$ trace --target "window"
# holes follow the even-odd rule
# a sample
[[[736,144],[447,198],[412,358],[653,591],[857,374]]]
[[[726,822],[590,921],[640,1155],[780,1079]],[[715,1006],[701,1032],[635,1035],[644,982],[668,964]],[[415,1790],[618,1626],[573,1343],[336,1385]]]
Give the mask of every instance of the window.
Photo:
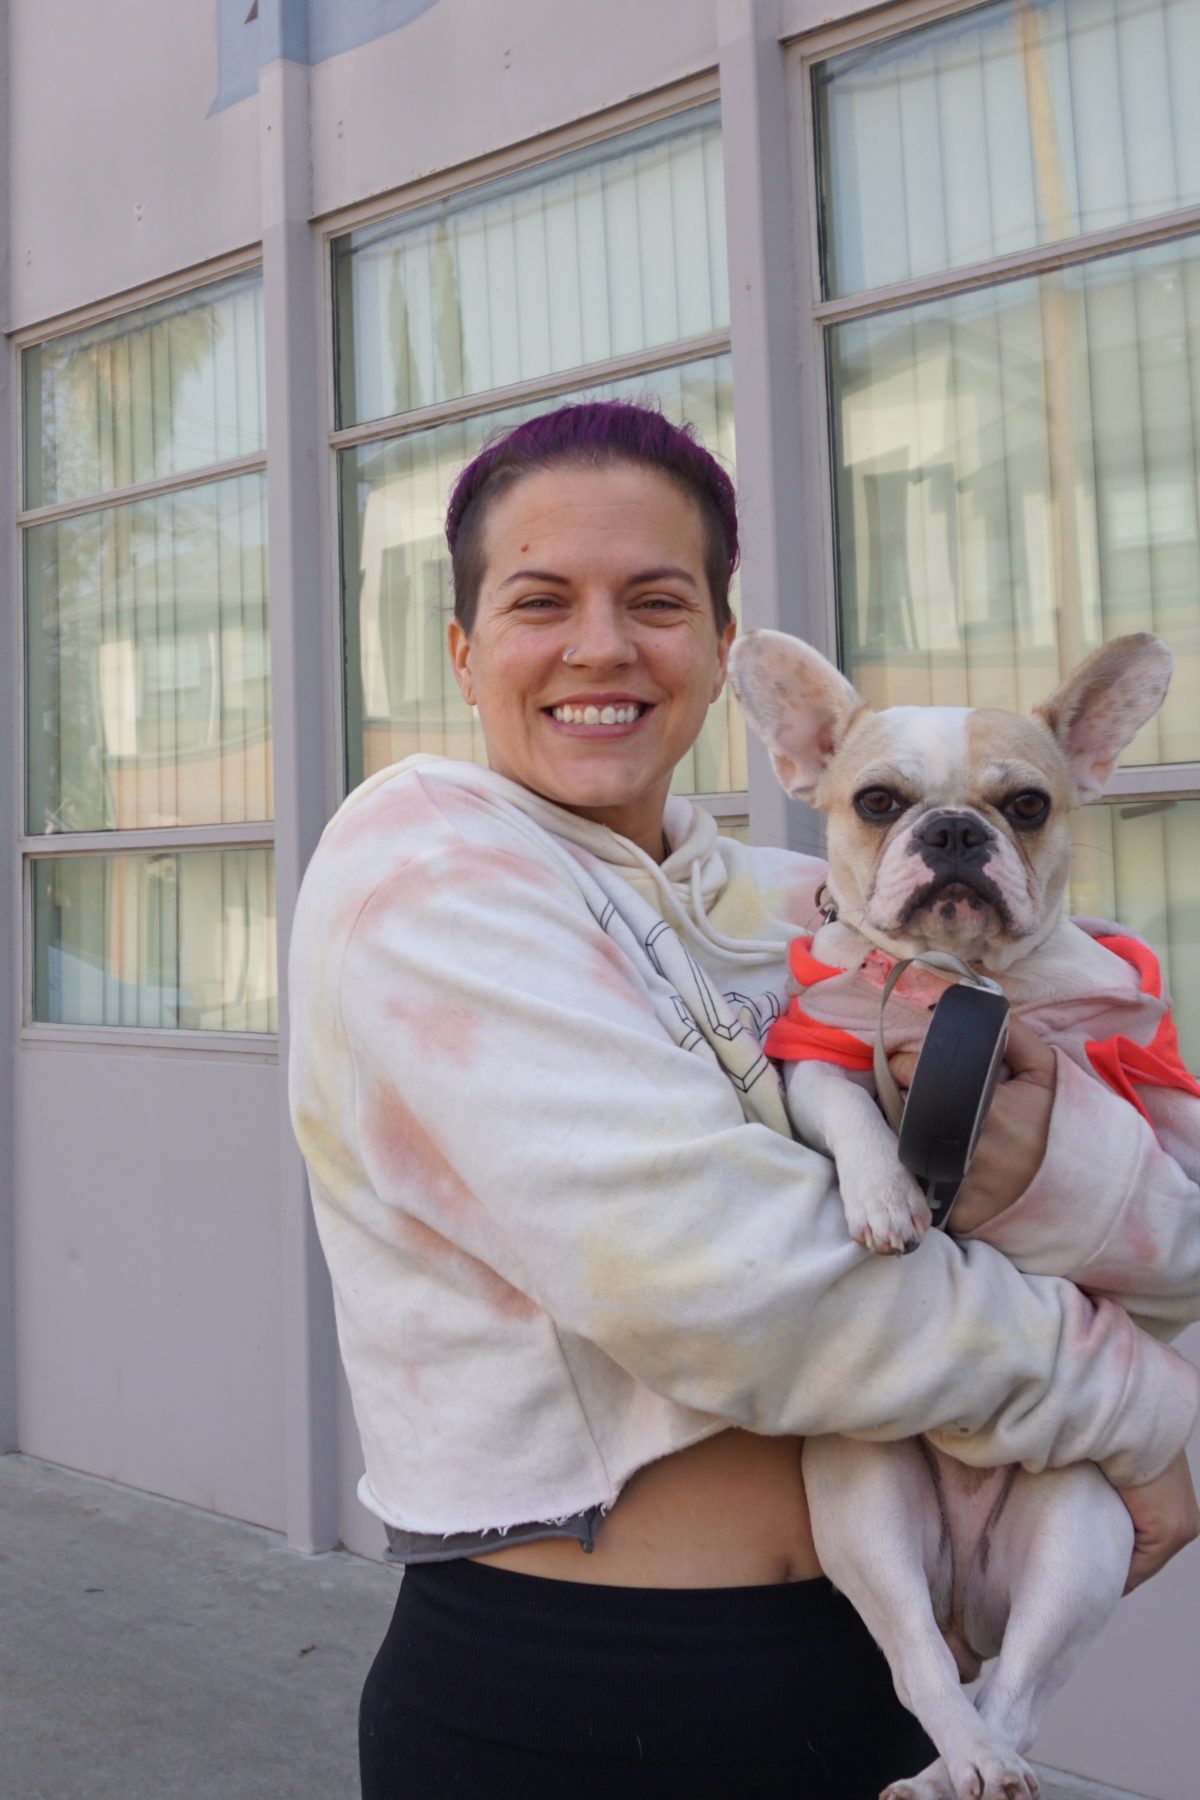
[[[263,1033],[276,1029],[270,715],[260,277],[252,271],[30,347],[23,352],[25,652],[25,839],[33,945],[32,1019],[35,1024]]]
[[[720,133],[716,107],[690,111],[341,237],[333,245],[342,565],[346,658],[347,769],[349,785],[418,750],[482,761],[484,748],[475,717],[458,696],[444,646],[453,595],[441,521],[454,476],[490,434],[549,407],[584,396],[651,397],[673,418],[691,420],[708,446],[732,466],[733,437]],[[723,817],[745,812],[745,739],[731,701],[722,700],[676,786],[704,796]]]
[[[1077,911],[1122,919],[1159,949],[1192,1057],[1200,1056],[1200,692],[1200,119],[1185,85],[1200,49],[1200,10],[1182,0],[996,0],[892,37],[864,41],[808,64],[817,152],[820,272],[817,314],[827,365],[838,631],[843,667],[871,702],[1030,707],[1104,638],[1144,628],[1160,633],[1175,651],[1176,675],[1167,704],[1131,745],[1109,799],[1078,814],[1072,903]]]

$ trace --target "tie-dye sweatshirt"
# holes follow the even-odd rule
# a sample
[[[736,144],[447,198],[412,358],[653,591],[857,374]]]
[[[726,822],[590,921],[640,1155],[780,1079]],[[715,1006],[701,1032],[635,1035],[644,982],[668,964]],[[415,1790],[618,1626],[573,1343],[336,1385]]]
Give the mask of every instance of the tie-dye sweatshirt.
[[[887,1439],[925,1432],[967,1462],[1045,1467],[1090,1457],[1124,1485],[1157,1475],[1188,1440],[1200,1400],[1198,1373],[1133,1324],[1122,1306],[1050,1277],[1023,1275],[990,1244],[961,1245],[936,1232],[908,1259],[873,1258],[849,1240],[829,1161],[791,1138],[780,1080],[760,1041],[787,1001],[787,942],[812,918],[822,864],[717,838],[711,818],[682,799],[668,803],[666,862],[484,769],[419,756],[375,776],[352,794],[328,826],[306,876],[294,924],[290,964],[292,1113],[333,1284],[341,1348],[365,1455],[361,1500],[387,1524],[420,1533],[470,1532],[611,1505],[635,1469],[734,1424],[765,1434],[841,1433]],[[1057,1096],[1039,1203],[1023,1198],[1013,1248],[1032,1255],[1048,1233],[1067,1275],[1087,1272],[1116,1226],[1175,1177],[1136,1110],[1082,1076]],[[1200,1257],[1194,1216],[1188,1237],[1114,1282],[1137,1313],[1193,1316],[1200,1300]],[[1080,1120],[1096,1153],[1085,1194],[1077,1184]]]

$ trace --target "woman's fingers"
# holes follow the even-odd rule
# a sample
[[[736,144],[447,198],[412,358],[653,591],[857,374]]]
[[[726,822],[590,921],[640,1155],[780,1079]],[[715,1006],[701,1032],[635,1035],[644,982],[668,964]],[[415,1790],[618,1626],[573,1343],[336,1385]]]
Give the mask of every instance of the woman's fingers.
[[[1010,1015],[1007,1047],[1004,1058],[1012,1079],[1032,1081],[1036,1084],[1053,1090],[1055,1079],[1055,1058],[1052,1050],[1034,1031],[1020,1020]]]
[[[1005,1061],[1011,1078],[997,1086],[970,1169],[964,1180],[949,1224],[950,1231],[960,1234],[977,1230],[1011,1206],[1031,1183],[1042,1162],[1048,1138],[1056,1075],[1054,1052],[1028,1027],[1016,1019],[1010,1021]],[[910,1085],[917,1060],[914,1054],[898,1054],[888,1060],[893,1074],[902,1089]]]
[[[1033,1030],[1017,1018],[1010,1017],[1005,1062],[1012,1078],[1032,1081],[1038,1085],[1053,1088],[1055,1077],[1055,1064],[1053,1052]],[[918,1052],[896,1054],[889,1058],[889,1066],[896,1081],[903,1089],[909,1086],[918,1061]]]
[[[1129,1592],[1156,1573],[1177,1553],[1200,1536],[1200,1511],[1186,1455],[1182,1452],[1156,1480],[1133,1489],[1118,1490],[1134,1522],[1135,1545],[1125,1592]]]

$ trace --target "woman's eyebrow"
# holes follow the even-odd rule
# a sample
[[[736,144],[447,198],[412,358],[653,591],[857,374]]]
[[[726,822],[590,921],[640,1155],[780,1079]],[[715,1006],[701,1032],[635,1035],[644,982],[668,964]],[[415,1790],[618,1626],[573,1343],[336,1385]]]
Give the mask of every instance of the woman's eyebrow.
[[[680,580],[698,591],[698,584],[695,578],[688,570],[676,565],[661,565],[637,572],[627,578],[625,586],[642,585],[665,579]],[[516,571],[507,577],[498,585],[502,588],[524,581],[532,581],[564,586],[571,585],[571,577],[544,570],[525,568]]]
[[[568,576],[535,569],[519,569],[500,583],[501,588],[523,581],[535,581],[566,586],[571,584]]]
[[[626,585],[640,585],[666,579],[674,579],[683,581],[693,588],[698,588],[698,583],[692,574],[684,568],[673,565],[662,565],[644,570],[630,577]]]

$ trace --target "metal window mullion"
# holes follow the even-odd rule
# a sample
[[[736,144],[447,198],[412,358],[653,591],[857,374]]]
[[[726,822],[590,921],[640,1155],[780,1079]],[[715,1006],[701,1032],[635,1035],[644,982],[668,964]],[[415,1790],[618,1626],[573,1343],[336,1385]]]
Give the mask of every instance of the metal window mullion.
[[[814,321],[824,327],[933,300],[1024,279],[1200,233],[1200,203],[1157,217],[1074,237],[1046,246],[1037,246],[988,261],[942,271],[850,295],[819,301],[813,307]]]
[[[152,854],[170,851],[233,849],[274,845],[274,828],[271,820],[206,826],[137,828],[110,831],[58,833],[24,837],[18,840],[18,853],[28,859],[82,855],[107,855]]]
[[[201,468],[165,476],[76,500],[19,512],[16,523],[23,529],[107,509],[140,500],[153,498],[266,469],[266,454],[264,450]]]
[[[1094,804],[1109,804],[1119,801],[1165,798],[1186,799],[1200,796],[1200,761],[1194,762],[1132,765],[1115,771],[1104,792]]]
[[[730,331],[724,329],[654,348],[507,385],[333,432],[329,443],[335,451],[405,435],[556,396],[580,388],[590,388],[727,353],[730,347]]]
[[[247,1056],[258,1062],[277,1063],[279,1059],[276,1033],[269,1031],[259,1033],[156,1026],[61,1025],[25,1018],[19,1039],[24,1047],[72,1049],[103,1048],[107,1054],[143,1054],[148,1050],[176,1055],[201,1054],[208,1058],[224,1054]]]

